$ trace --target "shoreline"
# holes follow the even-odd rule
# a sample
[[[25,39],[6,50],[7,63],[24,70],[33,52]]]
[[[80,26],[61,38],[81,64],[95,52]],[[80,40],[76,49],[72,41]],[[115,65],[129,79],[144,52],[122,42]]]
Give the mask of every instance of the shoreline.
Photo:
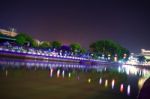
[[[0,51],[0,59],[1,57],[4,58],[11,58],[22,59],[27,60],[25,59],[34,60],[41,60],[45,61],[43,60],[48,61],[64,62],[74,63],[89,64],[89,65],[103,63],[109,63],[105,61],[104,62],[99,60],[100,61],[96,60],[89,59],[83,58],[82,59],[79,57],[71,57],[59,56],[55,56],[41,55],[33,54],[23,53],[19,52],[21,53],[16,52],[4,51]]]

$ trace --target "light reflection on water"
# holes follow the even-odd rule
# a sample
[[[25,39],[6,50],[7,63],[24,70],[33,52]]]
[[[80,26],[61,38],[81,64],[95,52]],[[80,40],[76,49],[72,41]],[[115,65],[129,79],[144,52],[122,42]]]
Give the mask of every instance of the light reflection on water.
[[[105,87],[109,86],[108,85],[108,80],[106,78],[105,83]]]
[[[122,93],[124,90],[124,85],[122,83],[120,86],[120,92]]]
[[[102,78],[99,79],[99,83],[101,86],[102,82]]]
[[[148,77],[150,77],[150,71],[145,69],[141,69],[134,66],[127,65],[117,66],[89,66],[81,64],[75,63],[56,62],[41,61],[21,60],[20,60],[7,60],[3,59],[5,60],[0,60],[0,69],[6,70],[5,71],[6,78],[9,74],[7,68],[12,67],[12,68],[16,68],[25,67],[29,69],[33,67],[35,67],[35,71],[37,68],[48,69],[49,71],[49,77],[54,77],[55,74],[57,78],[61,78],[60,77],[64,78],[66,77],[70,79],[71,78],[73,73],[67,69],[65,68],[74,68],[83,69],[84,72],[86,72],[91,69],[96,69],[97,73],[102,73],[102,74],[106,72],[116,70],[121,74],[126,74],[130,79],[130,77],[134,78],[134,77],[138,78],[137,82],[138,88],[140,90],[143,85],[143,84]],[[122,93],[126,93],[129,96],[133,93],[134,89],[135,86],[133,86],[135,82],[134,81],[120,82],[113,78],[109,79],[108,77],[102,77],[102,76],[97,80],[97,84],[98,82],[100,86],[104,86],[107,87],[111,86],[111,89],[114,90],[119,90],[121,94]],[[93,78],[89,77],[87,80],[89,84],[93,82]],[[78,74],[76,77],[77,80],[80,80],[80,76]],[[117,87],[117,82],[119,82],[118,85]],[[58,69],[61,67],[62,67],[62,69]]]
[[[127,95],[130,95],[131,91],[131,88],[129,84],[127,87]]]
[[[139,89],[141,89],[143,85],[147,78],[143,77],[141,77],[140,79],[139,77],[138,84]]]
[[[115,81],[113,78],[112,83],[112,89],[114,89]]]
[[[141,69],[137,67],[129,65],[123,65],[122,67],[118,67],[118,72],[123,72],[124,69],[124,72],[128,75],[132,75],[139,76],[138,85],[139,91],[141,89],[144,83],[150,76],[150,70],[145,69]]]

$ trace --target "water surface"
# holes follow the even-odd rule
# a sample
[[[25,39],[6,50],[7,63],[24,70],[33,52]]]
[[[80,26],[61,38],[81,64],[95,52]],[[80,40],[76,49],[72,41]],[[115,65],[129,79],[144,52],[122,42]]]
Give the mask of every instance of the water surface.
[[[69,98],[78,99],[76,98],[83,99],[95,99],[99,98],[104,99],[114,99],[112,98],[121,99],[136,99],[141,88],[145,80],[149,77],[150,73],[150,71],[145,69],[141,69],[133,66],[125,65],[92,65],[94,66],[80,64],[76,63],[71,63],[48,61],[25,60],[1,58],[0,63],[0,98],[14,99],[18,98],[25,99],[34,99],[32,98],[41,99],[47,99],[51,98],[56,99],[65,99]]]

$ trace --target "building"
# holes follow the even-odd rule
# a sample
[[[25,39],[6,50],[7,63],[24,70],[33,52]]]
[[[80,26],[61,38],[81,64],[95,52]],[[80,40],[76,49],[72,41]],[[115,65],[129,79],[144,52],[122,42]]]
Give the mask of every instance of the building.
[[[146,59],[150,60],[150,50],[141,49],[141,55],[145,57]]]
[[[16,33],[14,28],[13,28],[11,29],[10,30],[10,31],[4,29],[0,29],[0,34],[6,35],[7,36],[14,37],[18,34]]]
[[[150,50],[141,49],[141,54],[145,56],[146,55],[150,56]]]

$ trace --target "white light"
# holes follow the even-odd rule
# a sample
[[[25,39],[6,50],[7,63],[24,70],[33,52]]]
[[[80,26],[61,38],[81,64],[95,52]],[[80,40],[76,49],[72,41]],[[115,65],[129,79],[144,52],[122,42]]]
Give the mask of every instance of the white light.
[[[114,89],[115,81],[113,78],[112,83],[112,89]]]
[[[129,84],[127,87],[127,95],[130,95],[130,89],[131,89]]]
[[[63,79],[65,75],[65,71],[63,69],[62,74]]]
[[[69,73],[68,75],[69,79],[71,77],[71,73]]]
[[[60,70],[57,70],[57,78],[59,78],[60,74]]]
[[[99,84],[102,84],[102,78],[99,79]]]
[[[50,72],[50,77],[54,76],[53,75],[53,69],[51,67]]]
[[[88,81],[88,83],[91,83],[91,78],[89,78]]]
[[[120,74],[121,70],[121,67],[118,67],[118,71]]]

